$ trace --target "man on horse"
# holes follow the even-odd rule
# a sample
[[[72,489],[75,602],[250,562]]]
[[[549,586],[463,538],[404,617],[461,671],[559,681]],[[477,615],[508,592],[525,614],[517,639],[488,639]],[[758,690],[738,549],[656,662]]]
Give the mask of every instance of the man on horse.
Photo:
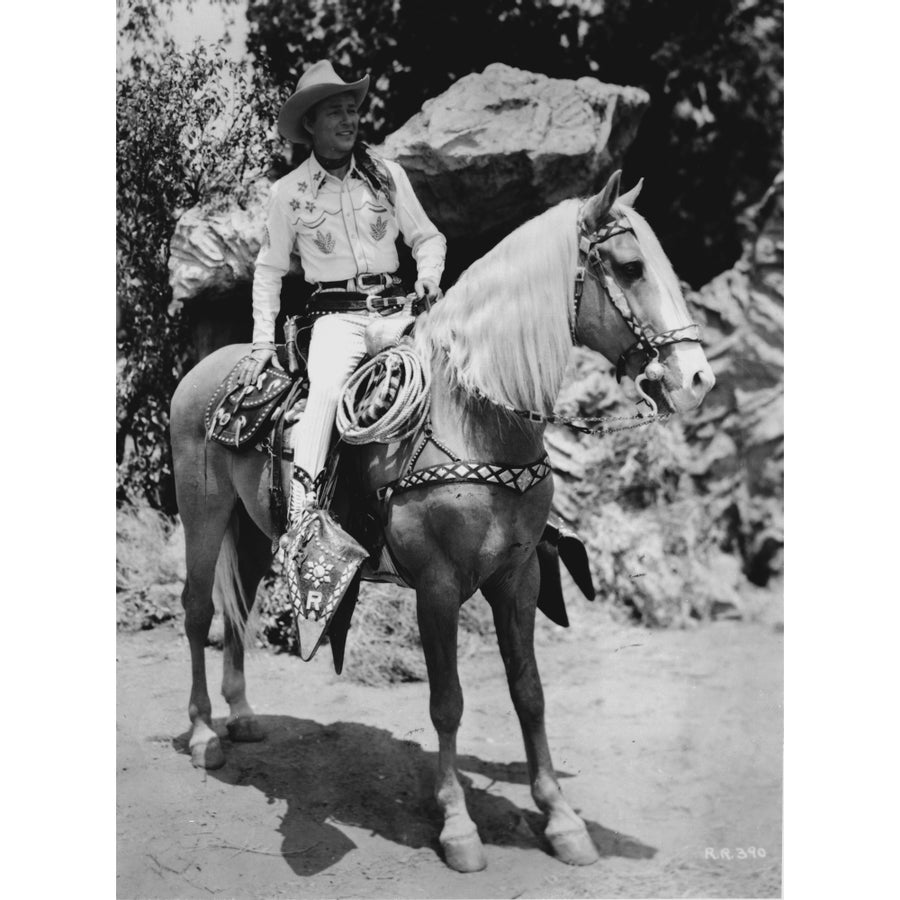
[[[315,480],[325,465],[341,389],[366,354],[365,329],[386,298],[401,297],[394,304],[402,305],[403,288],[395,274],[399,264],[395,240],[401,234],[417,265],[416,295],[425,305],[439,298],[447,242],[423,210],[402,167],[378,156],[358,138],[359,109],[368,91],[369,75],[349,84],[338,77],[329,61],[319,61],[306,70],[278,115],[278,129],[286,139],[312,147],[308,159],[273,185],[262,247],[257,258],[252,292],[254,328],[251,355],[243,361],[239,382],[252,385],[270,362],[278,366],[274,342],[282,279],[289,269],[291,251],[299,252],[306,281],[315,286],[307,311],[314,320],[308,356],[309,394],[303,416],[292,432],[293,460],[289,537],[297,533],[315,506]]]

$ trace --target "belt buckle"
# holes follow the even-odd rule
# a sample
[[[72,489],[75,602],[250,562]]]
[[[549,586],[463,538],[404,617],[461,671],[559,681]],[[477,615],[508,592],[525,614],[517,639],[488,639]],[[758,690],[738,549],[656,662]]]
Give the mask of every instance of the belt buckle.
[[[382,275],[367,273],[365,273],[357,277],[357,284],[362,287],[384,287],[384,280]]]
[[[367,310],[374,313],[385,308],[386,300],[380,294],[372,292],[366,295],[365,305]],[[376,307],[373,301],[380,301],[380,306]]]

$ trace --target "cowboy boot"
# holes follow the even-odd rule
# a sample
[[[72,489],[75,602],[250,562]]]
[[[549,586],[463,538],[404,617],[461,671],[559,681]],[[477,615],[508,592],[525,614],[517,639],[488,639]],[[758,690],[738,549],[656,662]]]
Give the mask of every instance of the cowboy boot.
[[[292,470],[291,487],[289,507],[289,522],[290,526],[296,525],[306,510],[315,505],[316,494],[312,479],[305,469],[299,466],[293,466]]]
[[[313,480],[306,470],[299,466],[293,466],[288,513],[288,529],[279,541],[280,550],[286,550],[290,546],[296,547],[298,537],[308,524],[316,508],[316,493]]]

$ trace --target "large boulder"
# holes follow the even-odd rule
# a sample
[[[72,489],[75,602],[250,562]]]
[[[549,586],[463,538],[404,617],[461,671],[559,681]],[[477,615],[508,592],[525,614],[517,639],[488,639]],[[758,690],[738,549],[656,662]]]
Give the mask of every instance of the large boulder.
[[[508,233],[528,218],[566,198],[587,194],[600,186],[621,162],[650,100],[648,94],[639,88],[605,84],[594,78],[556,79],[497,63],[488,66],[483,73],[464,76],[440,96],[426,102],[421,111],[385,140],[380,152],[403,165],[424,207],[450,240]]]
[[[387,139],[377,151],[403,164],[425,209],[451,241],[445,285],[516,226],[564,198],[586,194],[599,186],[620,163],[649,101],[647,93],[637,88],[607,85],[587,76],[576,80],[550,78],[494,63],[482,73],[465,76],[440,96],[427,102],[421,111]],[[225,302],[208,310],[228,340],[249,327],[249,294],[255,260],[262,240],[269,181],[261,178],[239,201],[227,197],[188,210],[179,220],[172,239],[169,263],[173,313],[187,303],[196,332],[203,331],[201,354],[215,348],[216,341],[197,313],[217,298],[227,298],[248,313],[237,329],[224,313]],[[288,279],[287,297],[304,290],[299,278]]]

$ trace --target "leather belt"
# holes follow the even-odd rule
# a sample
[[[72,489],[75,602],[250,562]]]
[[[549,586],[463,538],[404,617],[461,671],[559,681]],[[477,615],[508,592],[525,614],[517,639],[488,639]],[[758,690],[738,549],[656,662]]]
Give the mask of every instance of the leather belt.
[[[382,296],[378,294],[362,294],[356,291],[341,293],[336,290],[334,296],[320,293],[314,293],[309,302],[309,316],[316,317],[333,313],[356,312],[376,312],[382,315],[387,315],[402,310],[407,301],[405,295],[393,296]]]
[[[317,282],[317,291],[341,291],[366,293],[374,288],[383,288],[402,284],[400,278],[389,273],[375,274],[364,273],[345,280],[324,282]]]
[[[376,312],[382,315],[388,315],[403,309],[407,301],[405,295],[391,296],[382,296],[377,294],[341,293],[336,291],[333,297],[324,296],[318,292],[310,298],[308,313],[313,318],[333,313],[352,312]],[[410,312],[415,317],[431,309],[436,301],[423,297],[412,302]]]
[[[376,312],[382,315],[388,315],[400,311],[409,300],[402,292],[402,279],[390,273],[374,274],[364,273],[348,279],[338,281],[318,282],[309,302],[309,315],[313,317],[342,312]],[[429,310],[435,301],[424,298],[412,300],[410,311],[414,317]],[[383,296],[380,292],[391,288],[393,293]]]

